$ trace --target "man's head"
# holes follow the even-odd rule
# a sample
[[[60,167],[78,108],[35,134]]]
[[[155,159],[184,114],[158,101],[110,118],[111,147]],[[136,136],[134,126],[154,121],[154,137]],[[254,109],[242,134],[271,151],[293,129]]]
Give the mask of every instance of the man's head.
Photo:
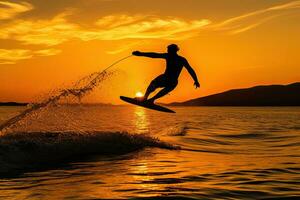
[[[175,44],[172,44],[168,45],[167,49],[168,53],[174,54],[178,53],[176,52],[179,51],[179,47]]]

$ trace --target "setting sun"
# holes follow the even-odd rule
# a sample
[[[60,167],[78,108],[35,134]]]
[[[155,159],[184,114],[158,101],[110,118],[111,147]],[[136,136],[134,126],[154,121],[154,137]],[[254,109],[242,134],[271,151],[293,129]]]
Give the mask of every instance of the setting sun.
[[[144,96],[142,92],[136,92],[136,95],[134,96],[139,97],[143,97]]]

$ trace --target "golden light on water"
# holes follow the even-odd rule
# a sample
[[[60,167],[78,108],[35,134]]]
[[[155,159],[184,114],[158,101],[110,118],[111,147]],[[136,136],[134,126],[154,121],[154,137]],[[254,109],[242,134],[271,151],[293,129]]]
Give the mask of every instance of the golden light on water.
[[[149,122],[148,117],[146,113],[144,108],[142,107],[136,106],[138,107],[135,107],[134,115],[134,119],[133,121],[135,128],[135,132],[140,133],[150,132],[149,131]]]
[[[136,92],[136,97],[143,97],[144,96],[142,92],[138,91],[140,92]]]

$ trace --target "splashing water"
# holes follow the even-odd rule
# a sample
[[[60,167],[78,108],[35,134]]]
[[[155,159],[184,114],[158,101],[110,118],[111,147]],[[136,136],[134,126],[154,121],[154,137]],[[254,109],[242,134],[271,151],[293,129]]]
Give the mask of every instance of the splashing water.
[[[61,99],[71,96],[76,97],[80,101],[81,98],[88,94],[96,87],[102,82],[113,75],[113,72],[108,71],[111,67],[132,56],[130,55],[116,61],[102,71],[93,73],[80,79],[74,83],[71,89],[66,89],[60,90],[57,94],[45,99],[38,103],[33,103],[25,110],[19,114],[0,125],[0,134],[3,134],[9,130],[14,128],[19,125],[22,124],[22,120],[30,116],[35,116],[37,111],[57,103]]]

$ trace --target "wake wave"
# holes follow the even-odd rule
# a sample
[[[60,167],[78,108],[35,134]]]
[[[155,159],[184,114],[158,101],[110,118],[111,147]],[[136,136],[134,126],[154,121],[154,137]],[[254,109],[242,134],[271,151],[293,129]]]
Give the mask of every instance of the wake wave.
[[[178,124],[178,125],[167,127],[169,128],[163,129],[160,133],[160,135],[175,136],[185,136],[187,133],[188,126],[185,124]]]
[[[0,173],[13,166],[20,165],[52,163],[66,161],[71,161],[74,159],[81,159],[91,155],[119,155],[143,149],[147,147],[152,147],[168,149],[178,149],[178,147],[145,134],[133,134],[126,132],[112,132],[90,131],[85,132],[24,132],[26,133],[18,132],[0,136]]]

